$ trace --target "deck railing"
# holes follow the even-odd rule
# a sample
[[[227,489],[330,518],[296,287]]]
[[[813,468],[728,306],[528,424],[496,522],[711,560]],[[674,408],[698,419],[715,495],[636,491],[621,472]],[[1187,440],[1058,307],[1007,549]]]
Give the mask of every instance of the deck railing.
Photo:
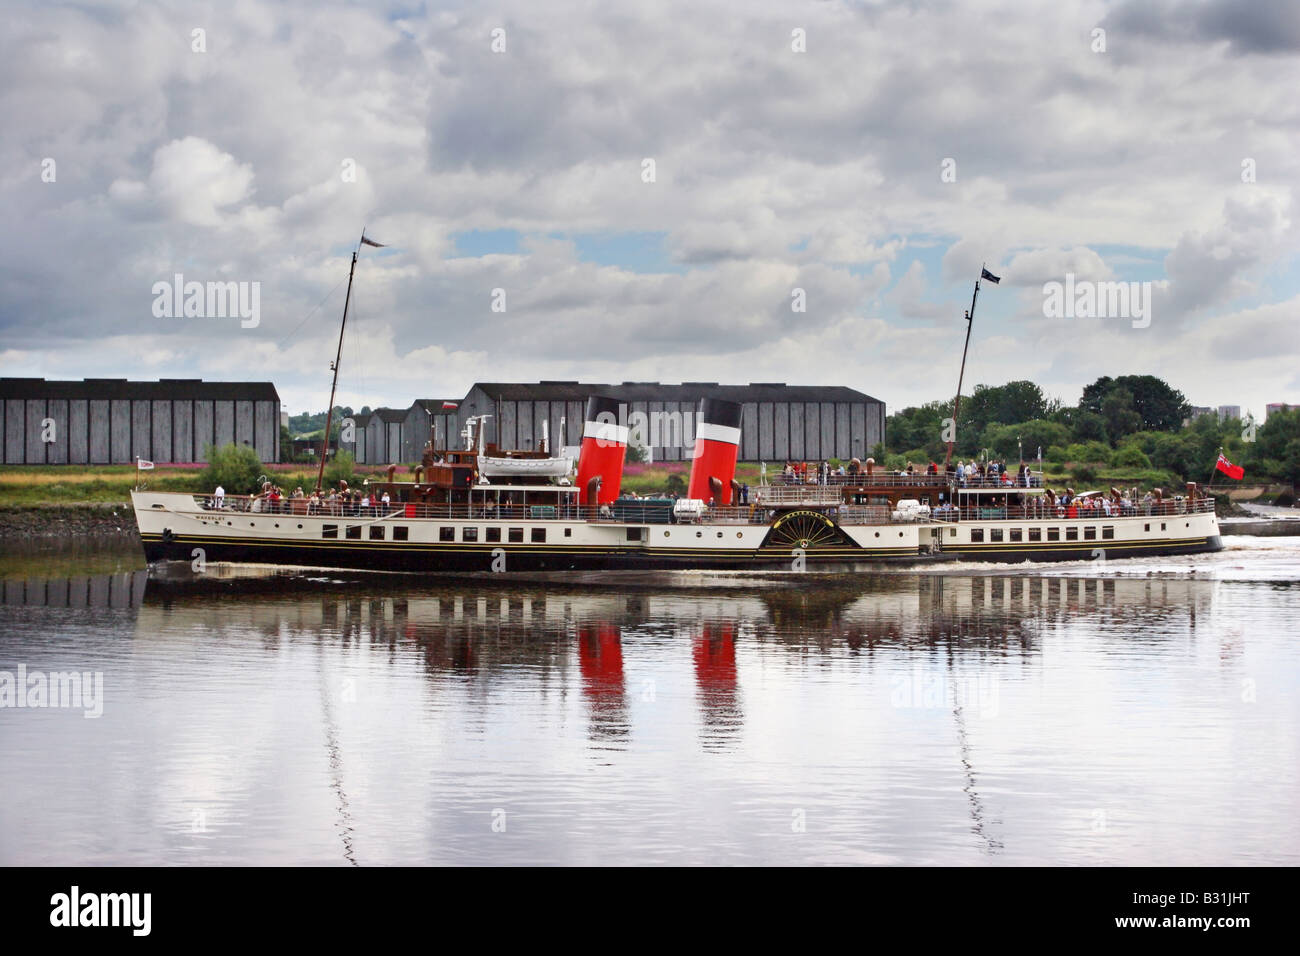
[[[955,483],[964,487],[1043,487],[1042,472],[1028,472],[1028,485],[1025,476],[1008,472],[995,475],[974,475],[969,478],[941,470],[937,473],[897,473],[875,470],[869,475],[865,473],[821,476],[814,472],[803,476],[779,474],[773,477],[767,488],[790,487],[859,487],[912,486],[925,487]],[[1007,475],[1007,481],[1003,481],[1003,474]]]
[[[778,515],[776,508],[788,506],[793,500],[753,500],[747,505],[719,506],[708,509],[697,519],[675,516],[661,503],[621,499],[613,505],[508,505],[452,503],[396,503],[364,506],[338,502],[313,503],[308,499],[282,499],[278,502],[261,497],[228,495],[219,500],[213,496],[192,496],[200,510],[246,514],[329,517],[375,521],[385,519],[541,521],[550,520],[579,520],[603,523],[656,524],[766,524]],[[1135,502],[1109,503],[1109,515],[1101,498],[1077,500],[1071,505],[1051,504],[1045,497],[1035,496],[1027,504],[995,507],[941,505],[926,515],[897,514],[884,505],[849,505],[836,499],[820,501],[810,495],[799,502],[844,524],[909,523],[931,521],[960,521],[1079,519],[1102,520],[1119,517],[1168,516],[1214,512],[1214,500],[1179,498]],[[1097,507],[1086,507],[1082,501],[1098,501]]]
[[[963,507],[941,506],[932,511],[931,520],[950,522],[960,521],[1017,520],[1106,520],[1114,518],[1151,516],[1162,517],[1215,512],[1214,499],[1164,499],[1160,501],[1109,503],[1109,514],[1101,503],[1096,507],[1081,507],[1078,501],[1070,506],[1052,505],[1046,498],[1038,497],[1026,505],[991,507]]]

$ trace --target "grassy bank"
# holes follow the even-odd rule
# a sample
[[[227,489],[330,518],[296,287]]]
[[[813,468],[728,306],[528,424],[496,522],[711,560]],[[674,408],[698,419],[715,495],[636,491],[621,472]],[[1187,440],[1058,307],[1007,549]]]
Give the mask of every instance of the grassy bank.
[[[0,469],[0,507],[31,507],[48,505],[110,504],[127,502],[137,479],[137,470],[131,465],[79,466],[6,466]],[[153,491],[191,493],[211,492],[201,482],[202,466],[160,467],[142,474],[146,488]],[[306,465],[264,465],[264,470],[269,479],[289,491],[299,486],[306,488],[314,487],[317,473]],[[385,471],[359,468],[353,483],[384,476]]]

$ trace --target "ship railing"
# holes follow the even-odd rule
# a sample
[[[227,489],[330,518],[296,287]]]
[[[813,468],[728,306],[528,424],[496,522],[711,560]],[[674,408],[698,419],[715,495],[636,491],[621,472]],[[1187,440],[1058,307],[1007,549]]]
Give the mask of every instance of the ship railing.
[[[820,503],[834,503],[842,500],[842,492],[840,488],[822,485],[773,485],[751,490],[750,496],[756,505],[763,506]]]
[[[810,488],[831,486],[835,487],[854,486],[895,486],[904,485],[931,486],[944,483],[945,474],[905,473],[900,474],[876,470],[869,475],[865,473],[839,475],[834,473],[824,477],[814,472],[802,476],[798,475],[788,476],[782,473],[775,475],[764,489],[783,487],[803,487]]]
[[[833,473],[824,477],[815,471],[802,476],[777,473],[763,490],[778,488],[855,487],[913,486],[928,487],[950,483],[972,488],[1022,487],[1039,488],[1043,486],[1043,472],[1029,472],[1027,480],[1024,474],[1005,472],[1010,481],[1003,481],[1003,474],[962,476],[941,470],[936,473],[917,472],[899,473],[875,470],[870,474],[862,473],[841,475]]]
[[[1009,490],[1014,490],[1018,488],[1043,488],[1043,477],[1041,472],[1037,473],[1031,472],[1027,475],[1007,473],[1005,481],[1002,474],[979,476],[981,475],[954,477],[954,483],[960,488],[975,488],[988,489],[1005,488]]]
[[[1215,512],[1214,499],[1192,499],[1181,498],[1132,502],[1109,502],[1109,513],[1101,499],[1088,499],[1099,502],[1095,507],[1080,507],[1078,500],[1070,507],[1058,503],[1054,506],[1044,498],[1039,497],[1027,505],[954,507],[942,506],[932,510],[931,519],[935,521],[956,522],[1018,520],[1105,520],[1122,517],[1162,517]]]

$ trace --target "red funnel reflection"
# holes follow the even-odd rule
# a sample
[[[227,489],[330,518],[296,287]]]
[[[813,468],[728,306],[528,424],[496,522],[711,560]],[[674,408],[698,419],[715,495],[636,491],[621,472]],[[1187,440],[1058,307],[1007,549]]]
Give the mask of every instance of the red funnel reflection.
[[[579,624],[577,628],[579,667],[582,678],[583,693],[591,708],[591,731],[595,737],[626,734],[625,707],[625,686],[620,627],[610,623],[593,624]]]
[[[728,741],[738,730],[742,721],[738,698],[738,677],[735,649],[735,622],[720,622],[702,625],[700,634],[693,642],[693,657],[701,704],[704,729],[702,740],[706,746],[715,747]]]

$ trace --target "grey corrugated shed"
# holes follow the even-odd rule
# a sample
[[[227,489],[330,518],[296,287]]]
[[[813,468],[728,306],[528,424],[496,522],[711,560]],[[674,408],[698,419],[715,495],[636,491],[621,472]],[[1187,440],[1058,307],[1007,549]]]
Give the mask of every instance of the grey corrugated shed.
[[[591,394],[602,394],[630,401],[696,401],[701,398],[718,398],[742,403],[753,402],[861,402],[879,403],[879,399],[845,386],[789,385],[778,383],[752,383],[745,385],[724,385],[714,382],[687,382],[672,384],[649,382],[628,382],[613,384],[544,381],[536,383],[478,383],[474,386],[495,399],[522,401],[585,401]]]
[[[271,382],[205,382],[200,379],[161,379],[156,382],[121,379],[48,380],[41,378],[0,378],[0,400],[47,399],[148,400],[154,401],[175,400],[212,400],[279,401],[278,393]]]

